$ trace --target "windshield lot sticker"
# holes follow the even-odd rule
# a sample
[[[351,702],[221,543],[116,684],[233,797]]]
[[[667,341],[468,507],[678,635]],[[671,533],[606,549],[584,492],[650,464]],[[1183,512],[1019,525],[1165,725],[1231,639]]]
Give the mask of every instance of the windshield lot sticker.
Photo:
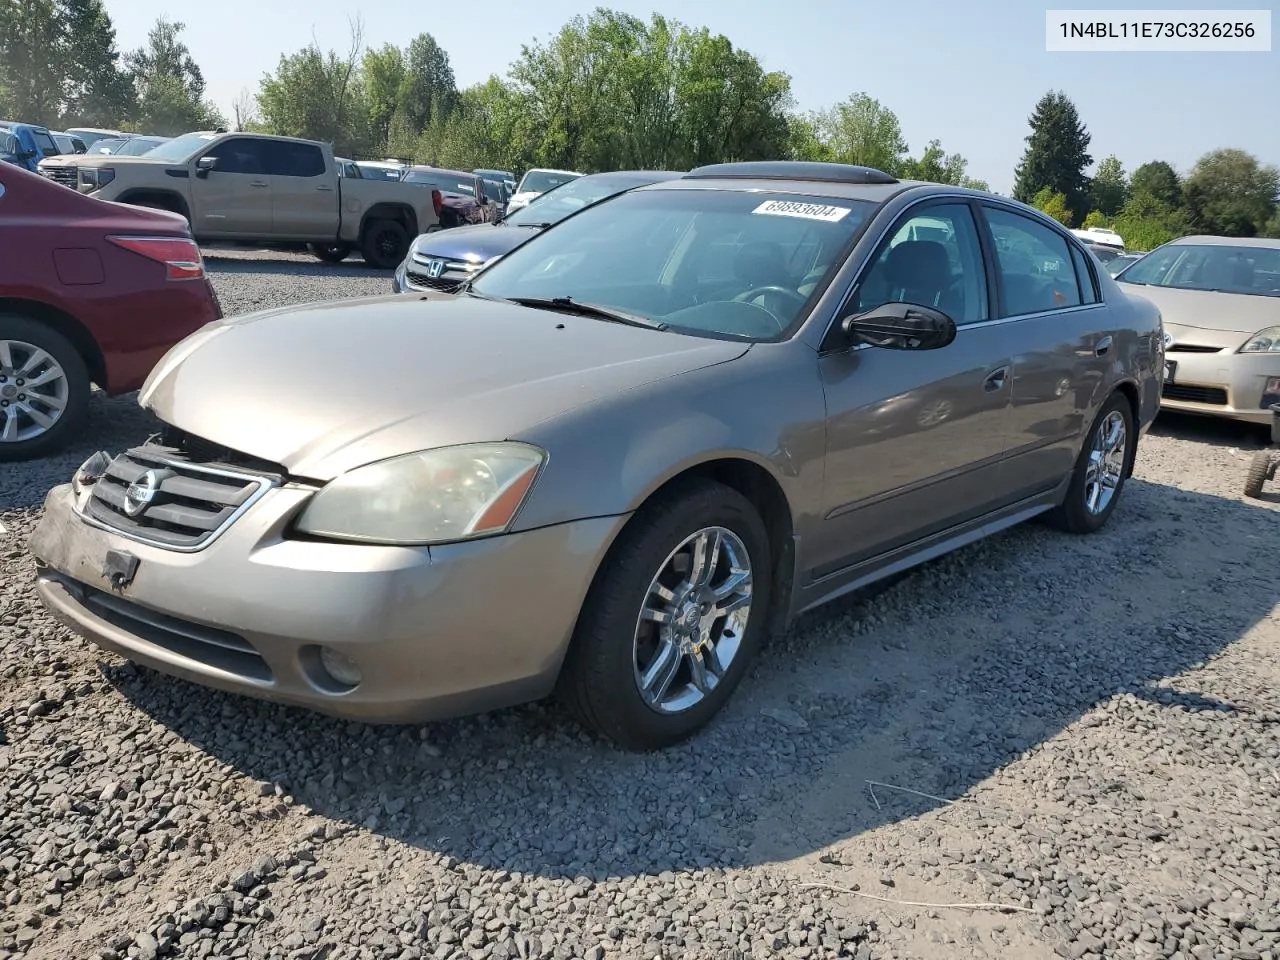
[[[763,203],[753,210],[752,214],[786,216],[831,222],[839,222],[850,212],[850,208],[792,201],[769,200]]]

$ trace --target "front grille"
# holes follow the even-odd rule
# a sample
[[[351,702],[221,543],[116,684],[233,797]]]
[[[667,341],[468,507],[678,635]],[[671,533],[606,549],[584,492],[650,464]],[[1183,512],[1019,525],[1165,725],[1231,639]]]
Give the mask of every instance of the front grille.
[[[222,629],[210,627],[177,618],[74,581],[46,568],[42,573],[43,577],[54,580],[94,615],[124,632],[183,657],[262,683],[271,683],[274,677],[270,667],[253,646],[241,636]]]
[[[78,189],[78,168],[74,167],[56,166],[58,167],[48,167],[41,171],[46,178],[53,180],[72,189]]]
[[[1206,387],[1190,385],[1170,384],[1165,383],[1163,387],[1162,394],[1163,398],[1172,400],[1222,406],[1227,405],[1227,394],[1224,389],[1215,387]]]
[[[84,509],[88,519],[132,539],[173,550],[193,551],[208,545],[240,515],[283,478],[281,474],[251,470],[251,466],[264,466],[208,441],[187,437],[182,448],[149,442],[116,457],[94,486]]]
[[[406,269],[406,277],[409,282],[416,287],[423,287],[450,293],[454,292],[463,281],[455,278],[443,277],[431,278],[417,272],[413,267]]]
[[[1192,344],[1177,343],[1175,342],[1166,349],[1166,353],[1193,353],[1204,354],[1221,352],[1221,348],[1211,346]]]

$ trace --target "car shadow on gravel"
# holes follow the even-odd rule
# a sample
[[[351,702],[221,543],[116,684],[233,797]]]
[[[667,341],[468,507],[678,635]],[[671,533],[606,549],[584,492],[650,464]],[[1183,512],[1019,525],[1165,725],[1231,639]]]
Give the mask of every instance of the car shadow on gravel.
[[[309,263],[302,262],[297,259],[253,259],[205,254],[205,271],[213,278],[225,274],[265,275],[286,276],[295,280],[319,276],[338,278],[365,277],[385,277],[390,281],[391,271],[378,269],[367,265],[358,257],[335,264],[330,264],[315,260]]]
[[[224,694],[124,664],[103,670],[126,697],[160,723],[250,778],[276,785],[317,813],[461,862],[545,876],[597,878],[788,861],[939,806],[941,798],[957,798],[1109,699],[1125,693],[1189,711],[1230,708],[1192,691],[1174,691],[1171,679],[1211,658],[1270,614],[1276,602],[1273,577],[1254,563],[1280,546],[1280,511],[1133,479],[1110,528],[1093,537],[1069,537],[1032,523],[927,565],[874,596],[857,597],[812,614],[768,647],[719,720],[689,743],[651,756],[619,753],[586,736],[554,706],[535,705],[453,722],[401,728],[367,726]],[[920,795],[882,788],[872,797],[867,780],[909,788]]]

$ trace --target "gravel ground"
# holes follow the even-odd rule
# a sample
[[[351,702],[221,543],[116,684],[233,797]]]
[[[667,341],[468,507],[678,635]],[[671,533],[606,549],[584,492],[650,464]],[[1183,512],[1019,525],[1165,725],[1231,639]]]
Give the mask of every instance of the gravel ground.
[[[36,604],[25,543],[45,492],[96,447],[117,450],[144,437],[152,425],[130,399],[99,401],[89,437],[66,456],[0,471],[0,565],[0,958],[163,957],[393,958],[822,957],[887,958],[1280,958],[1280,683],[1275,557],[1280,554],[1280,503],[1242,500],[1245,459],[1263,435],[1214,424],[1163,421],[1145,442],[1122,505],[1104,535],[1075,539],[1029,525],[935,563],[881,591],[809,617],[766,651],[720,721],[693,742],[657,756],[618,755],[585,737],[553,706],[537,705],[464,721],[404,729],[361,726],[205,690],[137,669],[74,638]],[[324,267],[309,258],[235,252],[208,261],[228,314],[301,300],[384,292],[389,279],[358,264]],[[955,908],[989,902],[1017,910]]]

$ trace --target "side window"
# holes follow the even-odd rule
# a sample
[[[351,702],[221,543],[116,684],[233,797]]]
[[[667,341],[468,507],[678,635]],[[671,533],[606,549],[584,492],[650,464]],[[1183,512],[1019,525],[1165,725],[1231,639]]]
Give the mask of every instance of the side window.
[[[1090,269],[1086,255],[1075,246],[1071,246],[1070,250],[1077,277],[1082,303],[1091,304],[1099,302],[1100,298],[1093,272]]]
[[[314,145],[287,141],[267,141],[269,162],[267,172],[272,175],[305,178],[321,176],[326,172],[324,157],[319,147]]]
[[[975,222],[967,203],[932,205],[900,221],[886,244],[860,278],[856,293],[856,311],[862,312],[889,302],[907,302],[933,307],[944,312],[959,324],[968,324],[988,319],[986,277]]]
[[[996,246],[997,264],[1004,292],[1003,316],[1017,316],[1077,306],[1082,302],[1075,266],[1066,240],[1054,230],[1024,215],[989,207],[986,214]]]
[[[223,173],[262,175],[267,173],[263,147],[265,142],[250,138],[231,138],[216,145],[202,156],[217,157],[216,172]]]

